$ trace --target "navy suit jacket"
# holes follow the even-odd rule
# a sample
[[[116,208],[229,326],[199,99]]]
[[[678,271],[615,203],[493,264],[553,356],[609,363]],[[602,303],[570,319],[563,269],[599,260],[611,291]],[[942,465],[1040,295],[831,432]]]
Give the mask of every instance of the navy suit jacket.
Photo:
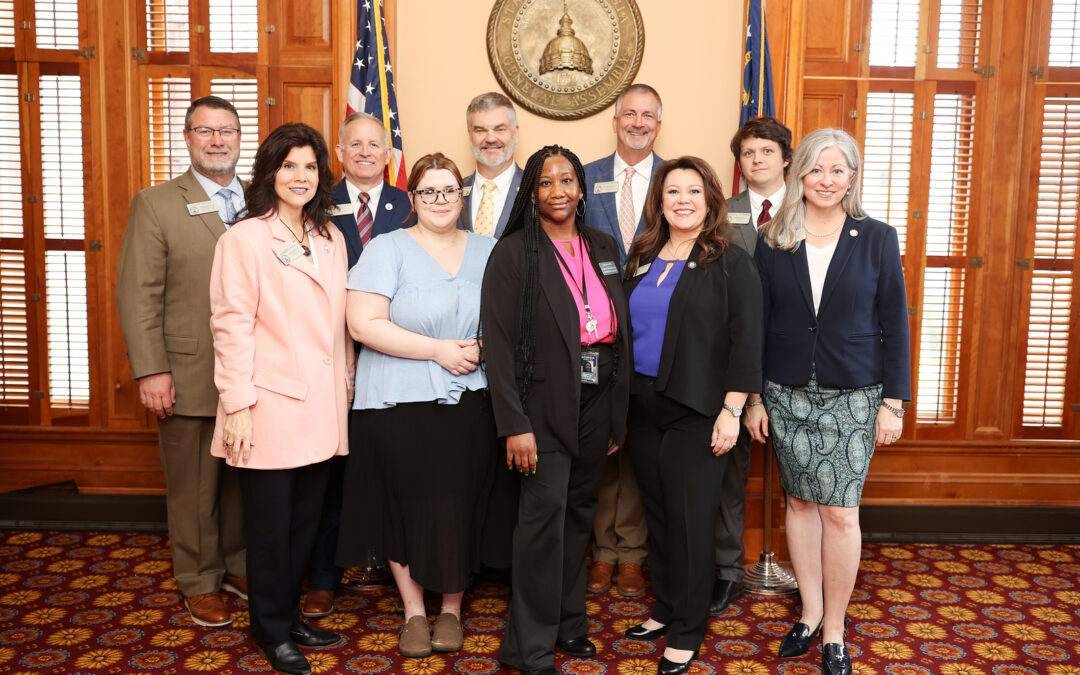
[[[406,192],[395,187],[384,181],[377,213],[373,214],[374,218],[372,237],[401,228],[415,223],[415,218],[410,216],[411,206]],[[360,256],[362,249],[355,213],[348,213],[331,218],[346,239],[349,270],[353,267]],[[333,195],[335,204],[350,204],[350,199],[344,177],[335,187]]]
[[[844,225],[825,278],[819,309],[815,317],[805,242],[792,251],[771,248],[763,239],[757,243],[755,254],[764,295],[765,338],[764,375],[769,381],[790,386],[806,386],[814,367],[819,385],[842,388],[853,388],[883,383],[883,397],[911,400],[909,329],[905,285],[896,229],[874,219],[855,220],[849,217]]]
[[[615,154],[596,160],[584,166],[586,181],[585,198],[586,202],[585,225],[611,235],[618,245],[620,270],[626,264],[626,252],[622,246],[622,234],[619,227],[617,204],[619,190],[598,194],[594,192],[596,183],[614,181],[614,164]],[[664,161],[653,153],[652,176]],[[635,236],[640,235],[645,228],[643,211],[642,216],[639,220]]]
[[[523,171],[516,163],[511,181],[509,191],[498,219],[494,233],[496,239],[500,238],[505,230],[521,181]],[[472,231],[471,213],[472,209],[472,200],[475,195],[479,199],[482,195],[482,187],[476,191],[471,189],[475,173],[463,178],[463,185],[470,188],[469,195],[463,199],[463,206],[459,218],[459,228],[465,230]]]

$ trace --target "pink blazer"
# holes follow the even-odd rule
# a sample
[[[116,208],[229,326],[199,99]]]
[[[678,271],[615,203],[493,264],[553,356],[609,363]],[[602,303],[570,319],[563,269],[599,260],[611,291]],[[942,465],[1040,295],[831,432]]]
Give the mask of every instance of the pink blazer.
[[[215,359],[214,380],[220,395],[211,454],[225,457],[221,438],[226,414],[251,407],[254,443],[246,469],[282,469],[307,465],[348,453],[347,420],[353,373],[353,342],[347,332],[345,315],[347,266],[345,241],[333,223],[328,228],[330,239],[311,233],[311,243],[319,268],[302,255],[285,265],[278,256],[296,241],[277,217],[248,218],[235,224],[218,240],[211,273],[210,292]]]

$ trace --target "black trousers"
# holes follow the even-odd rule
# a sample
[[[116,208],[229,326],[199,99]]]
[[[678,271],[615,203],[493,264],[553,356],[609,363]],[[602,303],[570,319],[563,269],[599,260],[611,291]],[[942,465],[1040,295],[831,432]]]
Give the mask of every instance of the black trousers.
[[[245,510],[249,515],[245,523],[248,546],[247,573],[251,635],[257,643],[275,643],[289,640],[289,630],[300,622],[299,601],[302,579],[313,546],[327,482],[329,460],[320,463],[289,469],[267,470],[239,468],[238,472]]]
[[[512,559],[512,593],[507,626],[499,651],[499,660],[522,671],[554,666],[555,642],[587,636],[585,558],[611,433],[611,350],[601,348],[598,385],[581,385],[581,404],[579,416],[578,454],[574,456],[567,448],[540,445],[536,474],[521,478],[517,526],[514,532]]]
[[[740,582],[744,576],[743,561],[745,554],[743,543],[746,503],[745,488],[749,474],[751,455],[751,440],[749,432],[740,424],[739,436],[735,446],[728,454],[728,463],[722,487],[722,495],[715,528],[715,561],[717,578],[728,581]]]
[[[308,581],[310,590],[334,590],[343,575],[343,568],[335,564],[343,501],[343,485],[347,456],[336,456],[328,460],[328,481],[316,532],[316,536],[308,567]]]
[[[631,393],[628,437],[630,441],[629,449],[640,488],[649,534],[649,559],[651,584],[657,602],[650,617],[669,626],[666,646],[678,649],[693,650],[699,647],[706,630],[714,571],[714,527],[727,460],[727,455],[714,456],[710,444],[715,417],[705,416],[655,391],[653,378],[635,374]]]

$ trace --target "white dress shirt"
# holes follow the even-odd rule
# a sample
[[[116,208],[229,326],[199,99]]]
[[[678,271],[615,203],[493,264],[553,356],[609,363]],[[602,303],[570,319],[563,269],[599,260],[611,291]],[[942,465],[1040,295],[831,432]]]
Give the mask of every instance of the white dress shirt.
[[[632,195],[635,213],[635,224],[640,223],[644,206],[651,180],[654,156],[651,152],[641,161],[632,167],[635,171],[632,181]],[[613,174],[613,180],[618,183],[620,189],[616,191],[616,208],[619,201],[619,191],[624,183],[627,164],[616,151],[614,157]]]

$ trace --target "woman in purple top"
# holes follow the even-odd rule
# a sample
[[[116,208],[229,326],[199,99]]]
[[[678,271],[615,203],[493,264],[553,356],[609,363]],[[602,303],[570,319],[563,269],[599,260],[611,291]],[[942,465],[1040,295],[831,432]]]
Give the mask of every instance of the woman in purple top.
[[[740,414],[749,392],[761,391],[762,291],[751,256],[732,244],[724,195],[712,168],[700,158],[683,157],[664,163],[654,175],[645,205],[646,230],[635,240],[627,259],[625,289],[629,297],[634,360],[627,445],[640,487],[649,534],[649,553],[652,587],[657,600],[649,620],[625,631],[630,639],[652,640],[667,634],[666,649],[657,669],[661,675],[687,672],[705,634],[713,574],[714,523],[728,454],[738,438]]]

